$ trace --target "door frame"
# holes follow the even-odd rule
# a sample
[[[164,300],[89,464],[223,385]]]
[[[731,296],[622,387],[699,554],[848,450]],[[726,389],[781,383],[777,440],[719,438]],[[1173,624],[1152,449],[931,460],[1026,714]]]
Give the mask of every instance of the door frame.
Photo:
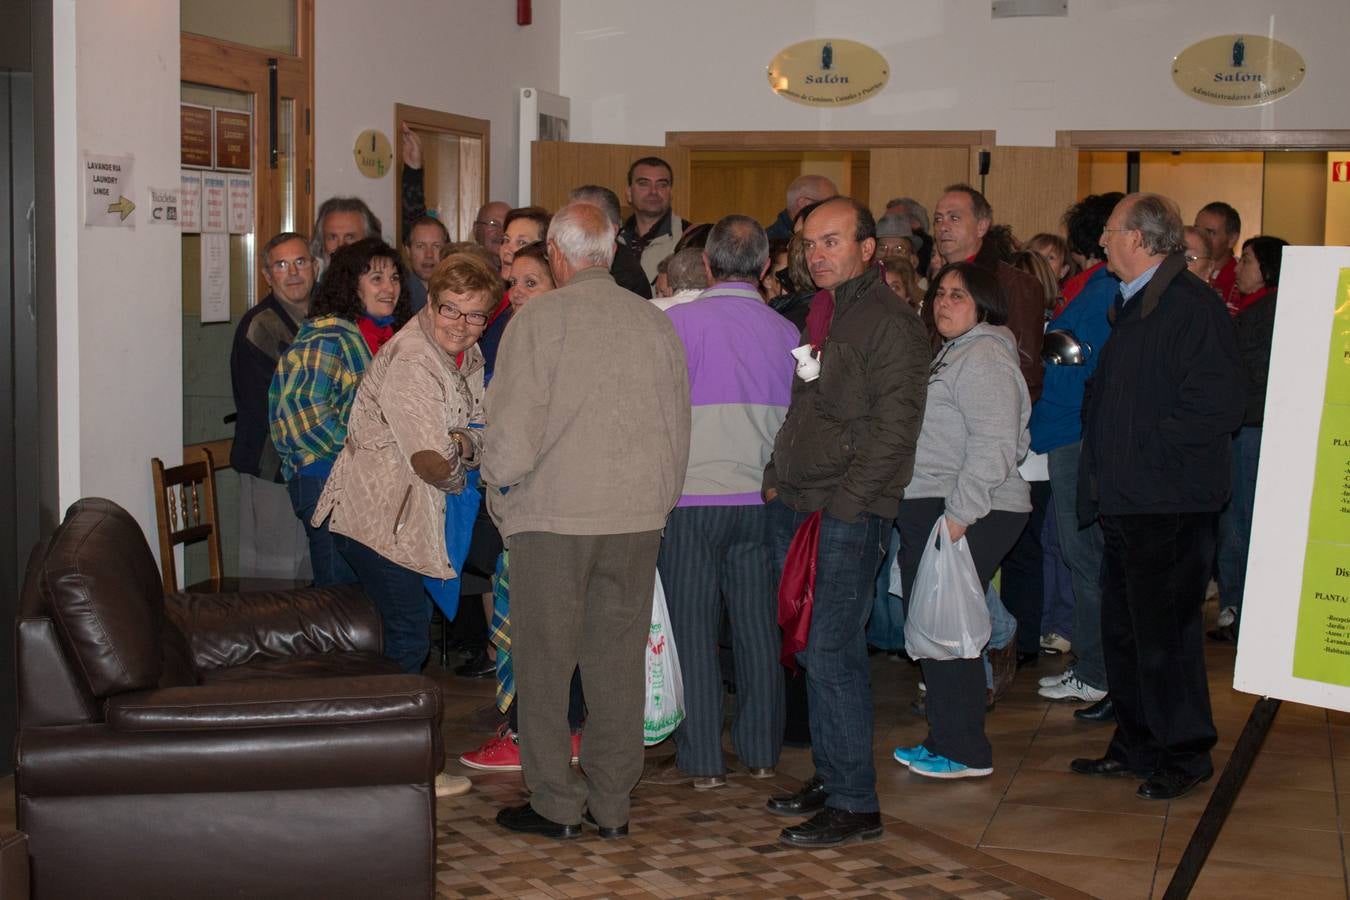
[[[1056,147],[1081,151],[1184,150],[1238,151],[1243,150],[1350,150],[1350,129],[1313,129],[1308,130],[1136,130],[1062,130],[1056,132]]]
[[[478,139],[482,144],[482,166],[480,192],[484,203],[488,202],[490,181],[490,120],[475,118],[428,108],[395,103],[393,134],[396,147],[401,147],[402,124],[406,124],[420,130],[437,132]],[[395,218],[394,231],[400,243],[404,240],[404,213],[402,199],[402,182],[403,168],[401,150],[396,151],[397,162],[393,181]],[[469,237],[460,236],[460,240],[472,240],[472,230]]]

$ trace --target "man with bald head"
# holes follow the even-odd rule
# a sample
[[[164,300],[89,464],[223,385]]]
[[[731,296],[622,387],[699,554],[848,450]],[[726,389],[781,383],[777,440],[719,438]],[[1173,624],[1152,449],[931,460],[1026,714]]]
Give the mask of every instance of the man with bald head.
[[[667,315],[617,285],[608,270],[614,253],[614,232],[608,214],[593,204],[577,201],[554,215],[547,234],[548,258],[558,289],[518,310],[503,338],[484,412],[487,423],[481,471],[489,509],[510,551],[512,657],[518,693],[521,763],[530,798],[526,804],[501,810],[496,821],[505,829],[557,838],[578,837],[584,811],[605,838],[628,834],[629,796],[643,769],[644,664],[661,530],[682,489],[690,445],[690,399],[683,347]],[[589,711],[580,756],[585,776],[571,767],[571,738],[565,714],[572,671],[579,665]]]
[[[473,229],[473,239],[489,251],[492,256],[500,261],[500,247],[504,240],[504,220],[510,209],[510,205],[503,201],[490,201],[481,206],[476,216]]]
[[[771,225],[766,226],[766,236],[770,241],[779,240],[787,241],[792,238],[795,219],[800,210],[814,203],[837,196],[838,189],[832,180],[822,175],[804,174],[793,180],[788,187],[786,193],[786,206]]]
[[[806,822],[784,829],[779,840],[792,846],[819,847],[882,836],[873,762],[871,689],[864,626],[871,606],[883,544],[913,470],[915,447],[923,416],[931,357],[925,328],[909,304],[897,303],[875,262],[875,223],[867,207],[850,198],[836,198],[820,204],[806,216],[802,232],[806,259],[814,283],[823,290],[814,297],[806,322],[807,342],[819,351],[819,374],[810,380],[794,377],[786,420],[778,432],[762,482],[771,539],[780,573],[795,532],[813,513],[820,513],[813,611],[805,650],[797,655],[806,671],[814,775],[796,794],[770,798],[767,810],[782,816],[812,816]]]

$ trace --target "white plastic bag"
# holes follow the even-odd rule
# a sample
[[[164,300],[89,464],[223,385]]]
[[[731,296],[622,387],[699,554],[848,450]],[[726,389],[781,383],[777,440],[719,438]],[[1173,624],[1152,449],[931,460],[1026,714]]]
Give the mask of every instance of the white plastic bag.
[[[911,658],[941,660],[978,658],[989,640],[991,633],[991,621],[983,590],[965,537],[953,543],[946,522],[946,516],[942,514],[929,535],[913,586],[904,629],[906,649]]]
[[[670,628],[670,623],[663,586],[658,572],[655,581],[651,623],[646,647],[645,670],[644,742],[648,746],[659,743],[670,736],[685,716],[683,697],[682,677],[675,644]]]

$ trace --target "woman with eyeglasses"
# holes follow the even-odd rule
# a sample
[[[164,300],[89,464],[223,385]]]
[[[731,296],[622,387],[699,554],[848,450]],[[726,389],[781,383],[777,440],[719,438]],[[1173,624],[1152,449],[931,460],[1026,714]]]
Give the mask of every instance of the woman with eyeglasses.
[[[481,442],[482,413],[483,357],[475,346],[504,290],[498,274],[476,253],[449,255],[431,275],[427,305],[380,350],[365,373],[352,404],[346,443],[337,458],[311,521],[327,523],[338,549],[380,611],[384,624],[384,654],[406,672],[419,673],[428,653],[431,606],[424,591],[423,578],[448,579],[459,577],[450,561],[446,530],[446,494],[464,490],[468,468],[477,467]]]
[[[312,525],[311,519],[330,472],[347,438],[348,415],[360,380],[375,353],[411,315],[410,298],[405,286],[399,253],[379,238],[367,238],[338,249],[332,256],[310,314],[277,364],[269,389],[268,410],[270,430],[294,509],[306,529],[316,586],[355,582],[356,574],[336,550],[326,525]]]

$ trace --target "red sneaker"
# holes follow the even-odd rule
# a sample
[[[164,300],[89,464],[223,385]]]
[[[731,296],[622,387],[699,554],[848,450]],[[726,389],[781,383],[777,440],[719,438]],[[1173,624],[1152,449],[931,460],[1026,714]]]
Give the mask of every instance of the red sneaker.
[[[575,732],[571,734],[571,762],[574,766],[580,762],[580,753],[582,734],[581,732]]]
[[[517,735],[511,731],[507,724],[503,722],[495,736],[487,741],[480,747],[461,756],[459,760],[463,765],[480,770],[501,771],[518,771],[522,769]]]

